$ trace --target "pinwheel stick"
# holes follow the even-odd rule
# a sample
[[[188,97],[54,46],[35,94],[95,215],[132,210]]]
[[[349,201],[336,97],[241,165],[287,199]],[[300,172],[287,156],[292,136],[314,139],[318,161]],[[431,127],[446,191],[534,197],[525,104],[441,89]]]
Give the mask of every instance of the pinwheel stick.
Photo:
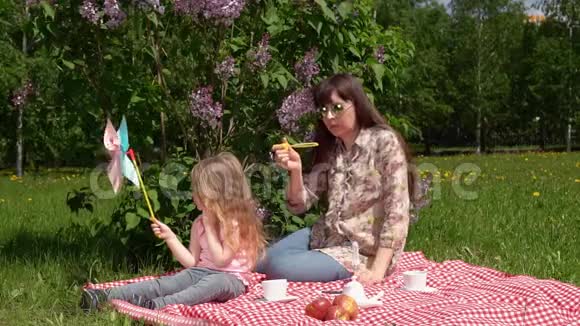
[[[128,153],[134,166],[139,180],[139,183],[144,194],[145,199],[149,210],[151,223],[152,222],[157,222],[156,218],[150,203],[144,183],[141,176],[139,168],[138,168],[133,150],[130,148],[127,152]]]

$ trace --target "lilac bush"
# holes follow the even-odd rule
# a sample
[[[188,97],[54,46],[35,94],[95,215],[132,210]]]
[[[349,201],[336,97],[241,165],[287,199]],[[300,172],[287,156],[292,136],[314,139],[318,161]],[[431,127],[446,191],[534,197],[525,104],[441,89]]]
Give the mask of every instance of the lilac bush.
[[[385,50],[384,46],[380,45],[375,53],[375,57],[379,63],[383,64],[385,57],[384,59]]]
[[[272,57],[269,51],[269,42],[270,36],[267,32],[262,35],[261,41],[259,42],[257,50],[250,53],[250,69],[253,71],[259,71],[264,69],[270,61]]]
[[[15,91],[12,97],[11,101],[14,107],[18,109],[20,109],[24,107],[32,96],[35,95],[35,90],[33,85],[31,81],[27,81],[22,87]]]
[[[297,79],[301,81],[305,86],[310,86],[313,77],[319,74],[320,70],[319,66],[316,62],[316,56],[318,52],[317,48],[313,47],[304,56],[302,60],[296,63],[294,67]]]
[[[104,0],[104,12],[108,19],[107,23],[105,25],[110,28],[116,28],[122,24],[126,20],[126,15],[120,8],[119,4],[117,0]]]
[[[213,86],[204,86],[192,91],[189,98],[190,100],[190,111],[193,116],[198,118],[211,127],[216,128],[223,114],[222,104],[218,102],[214,102],[212,97],[213,95]]]
[[[99,14],[99,8],[96,3],[95,0],[83,0],[83,2],[79,10],[81,16],[93,24],[98,24],[100,19]]]
[[[160,14],[164,14],[165,10],[165,7],[161,5],[159,0],[134,0],[134,3],[136,7],[142,10],[147,10],[152,9],[156,11]]]
[[[315,111],[315,104],[312,89],[308,88],[296,91],[287,97],[283,102],[281,106],[277,111],[277,117],[281,127],[285,130],[291,132],[295,132],[299,130],[299,121],[304,115]]]
[[[192,16],[195,19],[203,18],[207,21],[212,21],[217,24],[228,26],[232,24],[235,19],[239,17],[241,12],[245,6],[245,0],[175,0],[175,11],[180,14]]]
[[[235,61],[233,57],[229,55],[226,59],[217,65],[214,71],[220,80],[225,81],[226,81],[234,75],[235,71]]]

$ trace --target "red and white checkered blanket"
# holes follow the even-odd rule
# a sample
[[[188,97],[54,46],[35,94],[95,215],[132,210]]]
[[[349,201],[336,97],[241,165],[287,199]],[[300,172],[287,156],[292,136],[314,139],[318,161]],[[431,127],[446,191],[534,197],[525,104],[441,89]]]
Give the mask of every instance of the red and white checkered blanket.
[[[361,310],[357,321],[343,321],[321,322],[305,315],[304,308],[312,300],[321,295],[333,299],[333,294],[321,294],[321,291],[341,290],[347,281],[339,281],[327,283],[289,283],[289,295],[299,296],[298,300],[285,303],[267,302],[261,300],[262,290],[258,284],[264,275],[255,274],[250,290],[247,294],[225,303],[208,303],[195,306],[173,305],[154,311],[135,306],[123,301],[113,300],[115,309],[134,318],[167,325],[308,325],[451,325],[455,326],[466,325],[502,326],[507,325],[555,325],[580,326],[580,287],[552,280],[540,280],[527,276],[511,275],[487,268],[472,265],[457,260],[438,263],[426,259],[421,252],[410,252],[404,254],[395,273],[381,284],[365,288],[368,298],[382,290],[386,293],[382,298],[383,306]],[[428,286],[438,289],[434,293],[404,291],[400,289],[402,282],[401,272],[418,269],[428,271]],[[151,276],[122,281],[98,284],[87,284],[88,288],[106,288],[154,278]]]

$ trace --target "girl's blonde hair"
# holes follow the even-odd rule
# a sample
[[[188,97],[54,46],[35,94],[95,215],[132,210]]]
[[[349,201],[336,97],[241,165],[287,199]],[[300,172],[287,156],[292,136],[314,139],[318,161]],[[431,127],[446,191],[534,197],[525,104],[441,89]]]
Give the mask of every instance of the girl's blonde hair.
[[[231,247],[234,251],[243,250],[247,251],[247,258],[254,266],[263,253],[266,245],[265,237],[261,220],[257,216],[255,203],[250,186],[247,180],[240,162],[234,155],[228,152],[223,152],[215,156],[204,159],[194,166],[191,173],[192,187],[192,194],[202,201],[203,205],[215,214],[220,226],[220,232],[226,244]]]

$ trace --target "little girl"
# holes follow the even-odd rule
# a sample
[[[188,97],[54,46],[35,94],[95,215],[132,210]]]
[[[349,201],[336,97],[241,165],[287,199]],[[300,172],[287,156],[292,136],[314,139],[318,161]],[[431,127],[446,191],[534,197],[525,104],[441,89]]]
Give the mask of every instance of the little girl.
[[[223,302],[242,295],[246,290],[243,274],[252,271],[257,261],[262,254],[266,243],[261,222],[257,217],[251,191],[239,160],[230,153],[222,153],[216,156],[203,160],[194,167],[191,173],[193,200],[202,213],[192,224],[189,247],[185,247],[168,226],[160,222],[153,223],[151,227],[156,236],[164,240],[174,256],[186,269],[173,275],[104,290],[84,289],[80,306],[87,312],[99,308],[101,304],[112,299],[120,299],[145,308],[158,309],[171,304],[181,304],[192,305],[214,301]]]

